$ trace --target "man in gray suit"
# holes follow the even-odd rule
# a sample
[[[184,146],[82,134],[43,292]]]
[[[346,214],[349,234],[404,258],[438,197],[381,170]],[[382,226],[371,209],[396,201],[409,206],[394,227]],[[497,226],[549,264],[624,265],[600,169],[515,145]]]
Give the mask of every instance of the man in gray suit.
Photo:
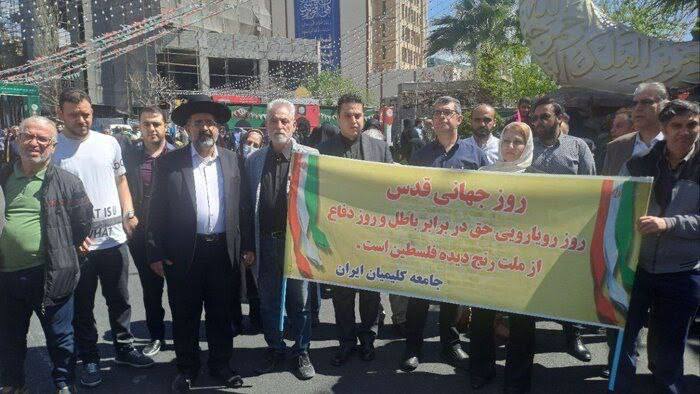
[[[268,346],[267,354],[262,364],[256,369],[256,373],[263,374],[277,371],[285,359],[286,347],[280,328],[281,289],[283,272],[286,232],[287,200],[289,185],[291,156],[293,152],[318,154],[317,150],[297,143],[292,137],[296,129],[294,104],[286,100],[278,99],[270,102],[267,107],[266,126],[270,144],[250,155],[246,160],[245,171],[250,187],[254,209],[251,213],[255,231],[255,245],[257,260],[248,262],[257,284],[260,301],[260,308],[263,332]],[[310,294],[308,281],[287,279],[285,307],[290,324],[290,336],[296,341],[292,351],[296,363],[295,372],[300,380],[310,379],[316,374],[308,353],[311,337],[310,300],[318,294]]]
[[[649,151],[658,141],[663,140],[663,136],[658,116],[664,105],[668,100],[668,94],[664,85],[658,82],[641,83],[634,92],[633,123],[636,132],[621,136],[610,142],[607,146],[607,151],[601,175],[618,175],[624,163],[632,157],[642,155]]]
[[[380,310],[380,293],[372,291],[359,290],[343,287],[334,287],[333,292],[333,302],[336,322],[337,334],[340,344],[339,349],[331,361],[332,365],[339,366],[345,364],[356,347],[358,339],[360,343],[360,355],[363,360],[370,361],[375,358],[374,341],[377,335]],[[319,153],[358,160],[393,163],[393,159],[388,146],[386,142],[376,139],[362,133],[364,126],[364,107],[361,98],[352,94],[347,94],[340,97],[337,105],[339,122],[341,133],[327,140],[319,145]],[[360,326],[356,326],[355,317],[355,293],[359,293]]]

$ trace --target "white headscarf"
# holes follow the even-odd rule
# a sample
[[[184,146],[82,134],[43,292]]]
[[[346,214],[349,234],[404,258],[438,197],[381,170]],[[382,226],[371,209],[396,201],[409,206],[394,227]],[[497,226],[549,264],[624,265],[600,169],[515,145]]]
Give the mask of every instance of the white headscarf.
[[[490,165],[482,167],[478,170],[500,172],[508,172],[519,173],[523,172],[531,165],[533,158],[534,145],[532,132],[530,128],[526,123],[518,122],[514,122],[507,125],[502,132],[502,138],[508,132],[510,128],[519,127],[525,130],[527,134],[525,149],[518,160],[507,162],[503,160],[502,151],[502,143],[499,142],[499,159],[494,163]]]

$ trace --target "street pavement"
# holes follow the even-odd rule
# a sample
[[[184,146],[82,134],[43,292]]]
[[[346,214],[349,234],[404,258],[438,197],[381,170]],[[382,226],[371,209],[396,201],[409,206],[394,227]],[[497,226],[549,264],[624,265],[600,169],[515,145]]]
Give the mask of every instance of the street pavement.
[[[355,357],[342,367],[331,366],[330,362],[337,343],[334,339],[333,310],[331,300],[323,300],[320,315],[321,325],[315,329],[310,355],[317,372],[316,377],[308,381],[300,381],[293,375],[291,359],[287,371],[256,377],[253,371],[264,355],[265,343],[262,335],[240,335],[235,338],[232,366],[242,374],[246,386],[235,391],[218,386],[206,373],[205,367],[196,384],[195,393],[237,392],[242,393],[418,393],[425,394],[471,392],[465,372],[441,362],[439,354],[440,348],[437,326],[437,307],[432,306],[426,330],[427,339],[423,349],[422,362],[416,371],[407,374],[397,369],[404,347],[403,340],[392,335],[388,297],[382,294],[382,302],[387,313],[385,329],[381,331],[377,342],[376,360],[367,363]],[[559,324],[548,322],[537,322],[536,352],[533,376],[533,393],[561,393],[572,394],[604,393],[608,382],[598,376],[606,362],[607,350],[605,335],[597,330],[591,330],[583,337],[594,357],[590,363],[580,362],[564,352],[564,337]],[[115,365],[106,307],[99,288],[95,305],[95,313],[100,339],[99,346],[102,359],[103,383],[94,389],[80,388],[81,392],[100,393],[167,393],[176,371],[173,362],[175,356],[171,339],[170,312],[167,313],[167,347],[155,357],[156,365],[148,369],[137,369]],[[50,377],[51,366],[42,330],[37,319],[33,316],[28,339],[28,352],[26,364],[27,387],[31,393],[50,393],[53,389]],[[131,266],[129,281],[132,310],[132,328],[138,348],[142,347],[148,340],[140,283],[135,267]],[[695,330],[687,346],[685,354],[685,382],[689,393],[700,393],[700,341]],[[646,341],[644,336],[635,389],[640,393],[652,393],[652,378],[647,367]],[[477,392],[485,394],[501,393],[505,350],[502,346],[497,352],[498,364],[497,379]],[[201,331],[202,364],[206,365],[206,342],[204,338],[204,325],[202,320]],[[463,347],[468,350],[468,338],[462,335]]]

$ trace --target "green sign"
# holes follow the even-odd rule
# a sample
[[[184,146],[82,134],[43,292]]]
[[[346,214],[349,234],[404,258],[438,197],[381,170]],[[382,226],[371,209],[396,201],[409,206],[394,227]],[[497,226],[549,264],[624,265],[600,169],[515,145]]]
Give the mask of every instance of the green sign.
[[[24,103],[25,116],[35,115],[40,113],[41,109],[38,86],[18,84],[12,84],[0,82],[0,96],[19,96],[25,98]]]
[[[230,105],[229,108],[232,114],[231,118],[227,124],[230,130],[236,127],[247,128],[263,128],[266,114],[266,105]]]

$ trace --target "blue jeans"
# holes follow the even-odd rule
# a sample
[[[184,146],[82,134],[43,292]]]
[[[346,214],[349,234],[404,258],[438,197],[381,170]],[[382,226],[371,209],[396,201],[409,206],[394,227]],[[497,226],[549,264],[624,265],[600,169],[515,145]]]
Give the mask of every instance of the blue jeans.
[[[260,264],[258,276],[258,287],[263,333],[269,349],[279,353],[285,352],[286,345],[283,339],[283,332],[279,330],[280,320],[282,275],[284,259],[285,238],[262,237],[260,245]],[[286,288],[286,296],[285,307],[289,325],[290,335],[296,341],[291,353],[295,355],[308,351],[311,339],[311,328],[309,286],[309,282],[288,278]]]
[[[54,305],[46,306],[43,315],[40,310],[43,295],[44,273],[43,266],[14,272],[0,272],[0,386],[21,387],[25,385],[24,366],[27,349],[26,339],[32,313],[36,313],[45,334],[48,351],[53,365],[52,377],[57,388],[60,384],[73,385],[75,378],[75,368],[74,335],[72,323],[74,309],[72,296],[57,301]]]
[[[615,392],[622,393],[632,392],[637,361],[636,346],[637,336],[648,316],[649,322],[649,346],[654,352],[650,355],[650,362],[653,366],[654,391],[658,393],[682,393],[683,365],[683,358],[688,331],[700,303],[700,272],[694,271],[664,274],[651,274],[641,268],[638,268],[631,299],[623,340],[622,350]]]

